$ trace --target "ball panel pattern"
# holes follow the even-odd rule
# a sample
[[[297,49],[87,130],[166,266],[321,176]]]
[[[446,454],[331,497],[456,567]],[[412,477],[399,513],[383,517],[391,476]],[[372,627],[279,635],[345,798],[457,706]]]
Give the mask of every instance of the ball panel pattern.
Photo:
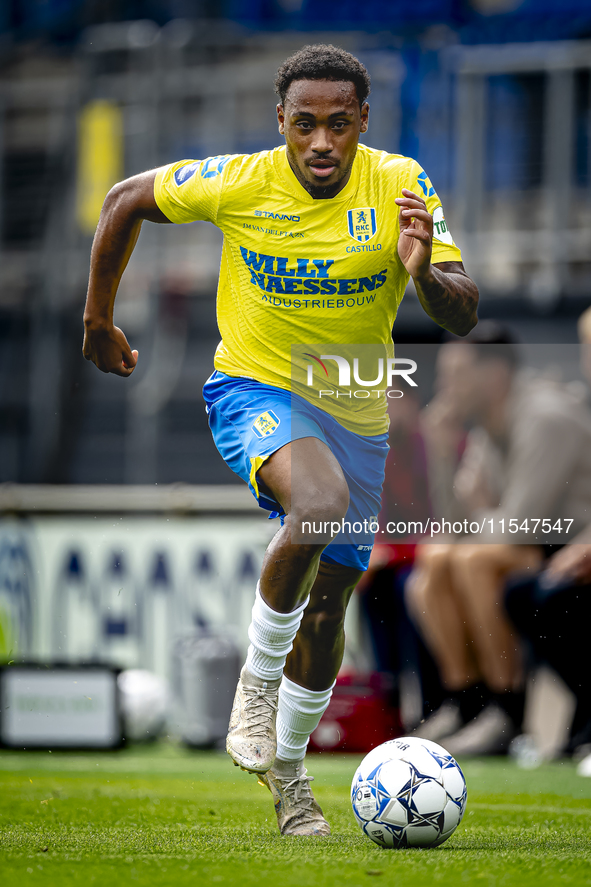
[[[465,781],[461,770],[451,755],[442,747],[436,743],[414,737],[405,737],[384,743],[369,753],[361,763],[354,777],[351,788],[353,812],[364,833],[383,848],[429,847],[439,846],[455,831],[464,813],[467,797]]]
[[[435,825],[423,824],[411,824],[405,829],[406,845],[410,847],[427,847],[432,846],[435,841],[441,836],[439,830]]]

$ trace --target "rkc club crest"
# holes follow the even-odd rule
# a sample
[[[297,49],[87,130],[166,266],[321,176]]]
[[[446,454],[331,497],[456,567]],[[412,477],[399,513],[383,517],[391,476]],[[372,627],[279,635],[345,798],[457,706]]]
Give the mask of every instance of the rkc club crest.
[[[274,411],[270,410],[261,414],[255,421],[252,426],[253,431],[258,438],[262,439],[274,433],[281,421]]]
[[[356,208],[347,212],[348,224],[348,231],[351,237],[360,242],[363,243],[371,239],[376,233],[377,228],[376,221],[376,214],[374,208],[364,207],[366,208]]]

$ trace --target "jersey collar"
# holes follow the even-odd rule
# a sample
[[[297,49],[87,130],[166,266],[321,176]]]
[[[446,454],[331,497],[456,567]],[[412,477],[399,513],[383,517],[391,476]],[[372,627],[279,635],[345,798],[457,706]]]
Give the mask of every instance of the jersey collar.
[[[288,191],[301,202],[309,204],[320,205],[324,203],[332,203],[345,201],[357,190],[359,179],[359,172],[361,160],[360,151],[357,151],[349,180],[346,185],[335,197],[323,200],[314,199],[299,182],[292,170],[287,157],[285,145],[275,149],[276,159],[275,164],[279,175]]]

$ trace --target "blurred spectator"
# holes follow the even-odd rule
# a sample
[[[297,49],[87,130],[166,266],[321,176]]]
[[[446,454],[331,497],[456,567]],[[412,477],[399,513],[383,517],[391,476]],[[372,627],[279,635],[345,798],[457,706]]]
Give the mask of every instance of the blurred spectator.
[[[463,365],[456,392],[459,402],[475,422],[452,487],[447,490],[447,520],[465,517],[486,523],[477,545],[458,538],[445,544],[417,546],[415,566],[407,584],[407,602],[412,616],[438,664],[449,698],[420,729],[421,735],[443,742],[453,754],[481,754],[503,752],[521,727],[524,704],[523,679],[520,643],[502,605],[506,578],[520,572],[536,572],[543,563],[544,548],[537,537],[536,544],[528,544],[526,532],[508,537],[527,544],[506,544],[509,519],[517,519],[519,527],[532,518],[575,518],[574,527],[580,529],[591,511],[591,414],[559,386],[530,378],[517,371],[516,348],[498,325],[481,325],[465,343],[448,343],[442,349],[455,351],[456,365]]]
[[[426,410],[421,410],[418,394],[412,390],[405,392],[404,398],[389,400],[390,427],[389,436],[390,449],[387,459],[379,525],[386,530],[382,539],[387,540],[375,545],[368,570],[357,587],[361,595],[361,608],[366,618],[377,670],[393,675],[392,705],[399,706],[400,675],[409,670],[415,677],[415,684],[422,697],[421,709],[414,712],[414,718],[428,715],[442,704],[444,695],[436,664],[407,613],[404,597],[404,585],[412,567],[417,537],[404,532],[408,522],[421,521],[433,516],[432,488],[437,490],[444,485],[445,473],[457,467],[465,442],[462,418],[446,395],[447,388],[453,385],[455,360],[447,360],[446,352],[440,352],[445,365],[438,374],[443,389]],[[440,457],[432,470],[429,464],[430,454],[436,450]],[[404,724],[407,729],[415,724]]]
[[[538,576],[509,583],[505,603],[512,621],[529,643],[537,659],[547,663],[559,674],[576,698],[576,707],[565,752],[572,753],[591,744],[591,674],[589,670],[587,646],[589,625],[591,621],[591,522],[573,542],[552,555],[545,568]],[[578,329],[581,345],[581,369],[591,387],[591,307],[579,318]],[[591,755],[580,765],[580,772],[591,777]]]
[[[579,541],[566,546],[552,556],[546,568],[538,576],[509,582],[505,603],[513,623],[529,643],[537,660],[548,663],[560,676],[576,697],[576,707],[565,752],[570,754],[591,743],[591,676],[588,653],[588,633],[591,620],[591,526],[578,537]]]
[[[424,521],[432,515],[428,476],[426,446],[420,423],[420,401],[418,395],[411,389],[405,392],[404,397],[387,401],[390,420],[389,437],[389,452],[386,460],[381,512],[379,522],[381,528],[385,528],[388,540],[406,539],[405,525],[409,522]],[[396,532],[394,524],[399,524],[404,532]]]

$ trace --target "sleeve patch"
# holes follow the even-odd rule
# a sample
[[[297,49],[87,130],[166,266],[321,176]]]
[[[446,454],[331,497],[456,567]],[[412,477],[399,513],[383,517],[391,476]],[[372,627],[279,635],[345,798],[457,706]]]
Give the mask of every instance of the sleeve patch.
[[[177,185],[180,186],[192,177],[200,166],[201,161],[196,161],[176,169],[174,174],[174,178]]]
[[[452,236],[447,226],[442,206],[438,206],[433,213],[433,224],[434,228],[433,233],[433,238],[443,243],[453,246],[455,246]]]
[[[218,155],[207,159],[204,163],[201,173],[201,178],[212,178],[217,176],[222,173],[223,169],[230,159],[232,155]]]
[[[427,197],[431,197],[435,195],[435,190],[432,186],[425,172],[423,170],[418,176],[417,180],[426,198]]]

